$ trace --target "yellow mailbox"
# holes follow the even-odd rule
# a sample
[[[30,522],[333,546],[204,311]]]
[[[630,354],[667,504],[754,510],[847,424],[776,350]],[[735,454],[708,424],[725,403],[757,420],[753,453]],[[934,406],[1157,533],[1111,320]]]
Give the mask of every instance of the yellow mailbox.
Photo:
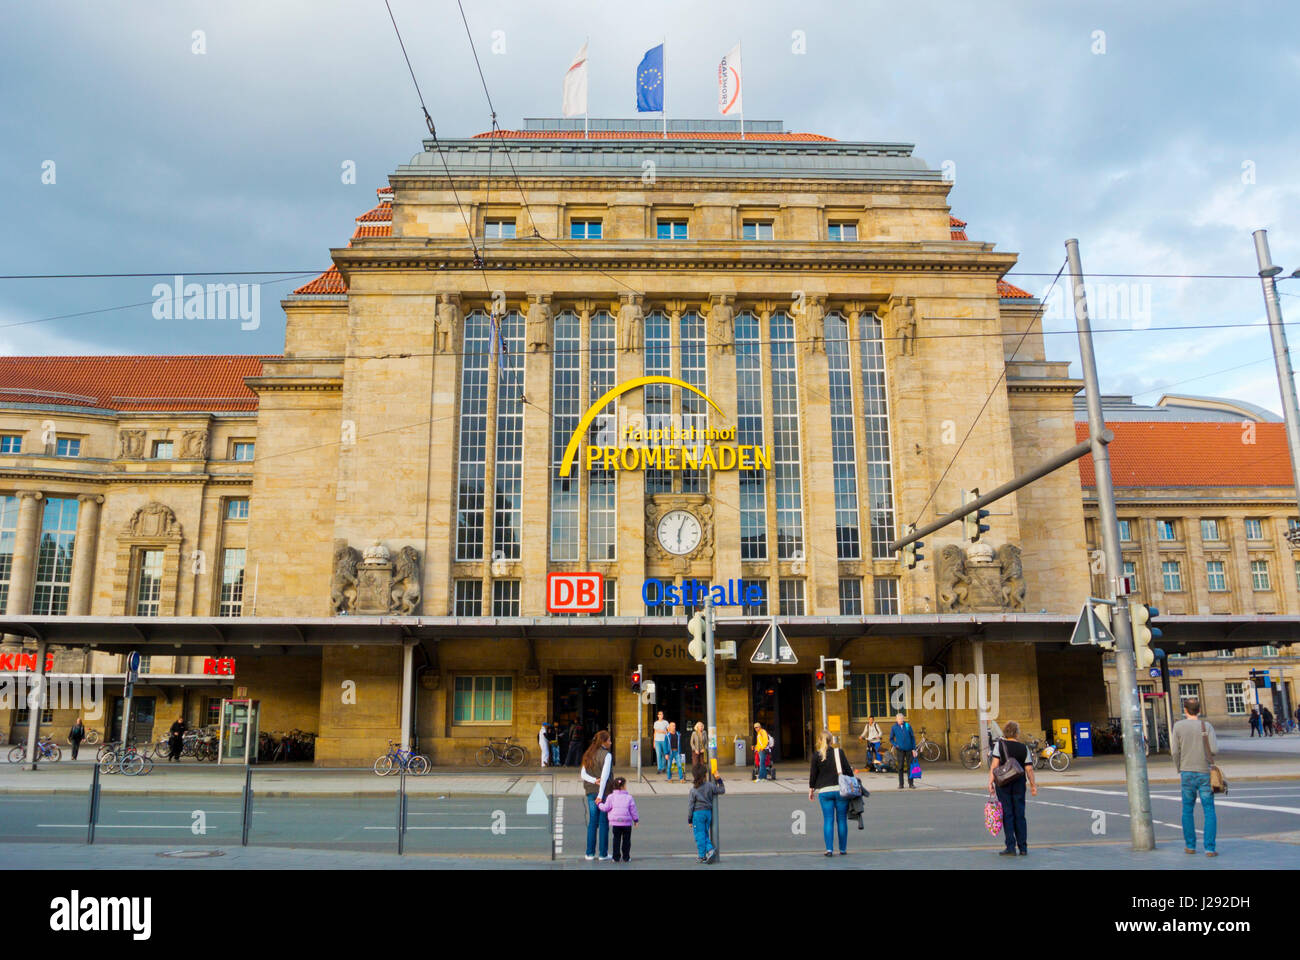
[[[1066,753],[1073,756],[1074,754],[1071,723],[1069,719],[1055,719],[1051,721],[1052,727],[1052,738],[1054,743],[1061,746]]]

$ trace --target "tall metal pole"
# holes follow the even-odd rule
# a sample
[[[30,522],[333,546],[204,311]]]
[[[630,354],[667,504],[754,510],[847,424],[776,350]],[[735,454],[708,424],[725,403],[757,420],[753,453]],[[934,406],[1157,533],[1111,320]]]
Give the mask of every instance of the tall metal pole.
[[[1297,397],[1283,320],[1274,277],[1282,271],[1272,264],[1266,230],[1260,229],[1253,233],[1277,373],[1298,505],[1300,505],[1300,413],[1297,408]]]
[[[829,727],[826,703],[826,692],[824,686],[820,693],[822,721],[820,730],[824,731],[828,731]],[[825,681],[825,672],[826,658],[821,656],[819,662],[819,669]]]
[[[710,589],[705,592],[704,602],[705,626],[707,743],[708,764],[710,775],[716,775],[717,771],[716,687],[715,666],[714,614]],[[711,843],[716,851],[718,847],[719,813],[715,797],[713,804],[713,815],[711,825]],[[717,855],[720,859],[720,850]]]
[[[1116,599],[1116,579],[1123,569],[1116,510],[1107,445],[1102,440],[1104,425],[1097,369],[1077,240],[1069,239],[1066,244],[1085,390],[1106,575],[1106,592],[1109,599]],[[1131,847],[1137,851],[1153,850],[1155,846],[1146,760],[1141,748],[1143,721],[1136,676],[1136,666],[1132,632],[1127,603],[1119,602],[1113,607],[1112,631],[1115,638],[1117,677],[1124,730],[1123,744],[1125,759],[1127,793],[1131,818]]]
[[[637,705],[637,742],[636,756],[637,778],[638,782],[644,782],[642,767],[643,722],[644,710],[641,692],[635,694]],[[637,665],[637,673],[642,679],[642,684],[645,683],[642,663]]]
[[[28,715],[27,758],[29,762],[26,769],[37,770],[39,763],[39,751],[37,747],[39,737],[40,719],[44,709],[46,690],[45,664],[48,647],[46,640],[42,639],[37,641],[36,654],[36,670],[33,683],[25,692],[27,699]]]
[[[981,768],[988,768],[988,728],[987,701],[985,697],[984,652],[982,640],[972,640],[973,668],[979,687],[977,697],[977,723],[979,752]]]

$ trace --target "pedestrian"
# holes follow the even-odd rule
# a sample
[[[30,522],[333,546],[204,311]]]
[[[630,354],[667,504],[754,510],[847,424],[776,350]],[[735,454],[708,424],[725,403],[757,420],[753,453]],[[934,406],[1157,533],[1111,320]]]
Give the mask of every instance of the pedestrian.
[[[1263,730],[1268,737],[1274,736],[1274,714],[1266,707],[1261,708],[1261,717]]]
[[[667,775],[666,782],[671,782],[674,767],[680,772],[679,780],[685,782],[685,771],[684,758],[681,746],[681,735],[677,730],[676,722],[668,722],[665,742],[668,755]]]
[[[709,767],[702,763],[693,766],[693,786],[688,795],[688,822],[692,827],[697,850],[699,863],[711,863],[716,860],[717,851],[712,842],[711,832],[716,796],[725,794],[725,786],[721,777],[712,777]]]
[[[1201,705],[1198,697],[1188,697],[1183,702],[1184,719],[1174,724],[1170,747],[1173,764],[1180,773],[1183,829],[1186,854],[1196,854],[1196,841],[1194,809],[1198,795],[1203,808],[1204,828],[1204,846],[1208,857],[1216,857],[1217,820],[1211,783],[1210,770],[1213,757],[1217,752],[1217,738],[1213,727],[1200,716]]]
[[[669,758],[667,750],[667,733],[669,725],[665,720],[663,711],[658,711],[656,720],[653,725],[654,737],[654,747],[657,764],[657,772],[661,774],[668,770]]]
[[[839,777],[843,775],[853,777],[855,773],[847,756],[842,748],[833,745],[831,734],[823,729],[818,737],[815,751],[811,759],[809,782],[809,801],[816,799],[820,806],[823,818],[823,832],[826,849],[824,855],[831,858],[834,854],[834,837],[838,827],[839,853],[844,856],[847,851],[849,797],[840,795]]]
[[[168,743],[169,747],[169,761],[179,761],[182,755],[184,736],[188,728],[183,717],[179,717],[170,727]]]
[[[611,778],[613,761],[611,736],[607,730],[598,730],[582,758],[581,778],[583,782],[587,807],[587,835],[585,859],[589,861],[596,859],[598,848],[600,861],[611,860],[609,853],[609,825],[608,814],[600,809],[599,804],[605,800]]]
[[[77,759],[79,747],[86,735],[86,731],[81,717],[78,717],[69,732],[68,738],[71,748],[73,761]]]
[[[868,720],[859,736],[859,740],[867,743],[866,766],[874,772],[877,764],[881,762],[880,748],[882,737],[881,731],[873,715]]]
[[[756,722],[754,726],[755,736],[755,746],[757,773],[755,779],[760,781],[768,778],[769,774],[772,742],[770,736],[760,723]]]
[[[690,738],[690,746],[692,753],[692,764],[708,763],[707,748],[707,738],[702,721],[697,721]]]
[[[568,743],[565,766],[580,766],[583,754],[583,739],[582,728],[576,718],[571,722],[568,732]]]
[[[630,862],[630,840],[633,827],[640,821],[635,801],[627,790],[625,777],[613,778],[611,791],[604,802],[599,804],[599,808],[603,813],[607,814],[613,837],[612,862]]]
[[[898,788],[903,790],[903,778],[906,773],[909,788],[915,788],[911,770],[913,758],[917,756],[915,732],[901,711],[896,714],[896,722],[890,732],[890,739],[898,769]]]
[[[1249,718],[1250,730],[1251,730],[1250,737],[1254,738],[1257,734],[1262,737],[1261,720],[1259,710],[1253,707]]]
[[[539,730],[538,737],[539,751],[541,755],[541,767],[545,768],[550,765],[550,743],[548,737],[549,723],[543,722]]]
[[[1027,779],[1031,795],[1038,795],[1033,765],[1030,760],[1027,746],[1018,740],[1020,729],[1018,723],[1012,719],[1003,726],[1003,736],[994,743],[988,782],[989,792],[995,791],[1003,811],[1003,828],[1006,848],[998,855],[1007,856],[1027,855],[1027,830],[1025,788]],[[998,769],[1013,771],[1017,764],[1021,770],[1008,778],[998,776]]]

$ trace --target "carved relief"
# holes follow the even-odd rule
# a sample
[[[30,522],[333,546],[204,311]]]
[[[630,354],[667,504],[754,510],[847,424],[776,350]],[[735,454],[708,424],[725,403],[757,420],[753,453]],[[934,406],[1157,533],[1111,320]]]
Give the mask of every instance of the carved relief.
[[[331,583],[331,612],[337,615],[345,615],[353,612],[357,593],[357,569],[361,559],[359,551],[341,541],[337,541],[338,545],[335,550]]]
[[[208,433],[206,429],[185,430],[182,435],[180,455],[182,459],[207,459]]]
[[[622,351],[639,351],[643,345],[643,328],[644,316],[642,298],[636,294],[627,294],[622,297],[618,319],[619,345]]]
[[[551,349],[552,314],[549,294],[530,294],[531,303],[529,304],[526,325],[527,347],[530,352],[540,351],[547,352]]]
[[[362,552],[341,540],[336,540],[330,588],[331,612],[335,615],[413,615],[418,613],[421,600],[421,564],[419,552],[412,546],[403,547],[395,557],[381,541],[376,540]]]
[[[899,341],[900,354],[904,356],[914,356],[917,327],[917,318],[915,306],[915,298],[900,297],[891,300],[887,315],[893,326],[893,337]]]
[[[734,326],[735,310],[730,297],[721,294],[712,304],[709,311],[710,346],[718,345],[723,353],[731,352],[734,345]]]
[[[434,352],[440,354],[449,352],[451,348],[451,339],[460,319],[459,298],[457,294],[439,294],[434,319]]]
[[[1020,548],[1013,544],[1005,544],[995,550],[988,544],[981,542],[973,545],[966,551],[955,545],[944,546],[940,552],[936,577],[939,612],[1000,611],[1021,611],[1025,610],[1026,592]]]
[[[180,539],[182,535],[181,527],[172,509],[156,501],[152,501],[134,512],[123,528],[123,536],[138,539]]]
[[[818,353],[825,353],[824,329],[825,299],[818,297],[806,297],[802,310],[798,314],[802,332],[800,336],[805,354]]]
[[[413,615],[418,612],[421,599],[421,567],[419,554],[414,547],[406,546],[399,551],[396,562],[390,594],[389,612],[401,615]]]
[[[1012,544],[1005,544],[996,551],[1000,572],[1001,594],[1003,608],[1015,611],[1025,610],[1026,587],[1024,579],[1020,548]]]
[[[139,459],[143,458],[145,446],[146,430],[124,429],[119,432],[119,439],[118,458],[123,459]]]

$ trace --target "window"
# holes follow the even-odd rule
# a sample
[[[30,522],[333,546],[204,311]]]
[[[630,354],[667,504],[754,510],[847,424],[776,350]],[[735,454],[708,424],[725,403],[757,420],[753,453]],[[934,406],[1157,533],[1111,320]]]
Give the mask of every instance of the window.
[[[1264,535],[1263,522],[1261,518],[1246,518],[1244,522],[1246,536],[1248,540],[1260,540],[1264,539]]]
[[[1253,560],[1250,564],[1253,591],[1267,591],[1271,590],[1271,584],[1268,567],[1268,561],[1264,560]]]
[[[605,578],[603,581],[603,604],[601,615],[608,617],[617,616],[617,593],[618,583],[616,579]]]
[[[602,239],[602,220],[597,220],[571,220],[570,239]]]
[[[870,534],[873,559],[890,560],[898,559],[887,549],[895,534],[895,519],[893,494],[889,418],[884,350],[883,324],[873,313],[859,317],[861,366],[862,370],[862,400],[866,451],[867,491]]]
[[[900,613],[899,606],[898,583],[897,578],[884,578],[878,577],[873,580],[873,590],[874,610],[876,615],[896,615]]]
[[[828,225],[828,240],[833,241],[856,241],[858,238],[858,228],[856,223],[841,223],[833,222]]]
[[[24,707],[15,710],[14,719],[15,725],[26,726],[30,721],[30,708]],[[44,707],[41,713],[40,724],[51,724],[53,721],[53,707]]]
[[[576,427],[584,409],[581,380],[581,319],[573,311],[563,311],[555,317],[553,327],[553,354],[551,423],[550,557],[552,561],[575,561],[579,559],[580,472],[575,462],[568,477],[560,477],[561,465],[569,439]]]
[[[657,220],[657,239],[664,240],[683,240],[688,239],[688,225],[686,220]]]
[[[32,613],[40,615],[66,615],[74,554],[76,530],[79,504],[75,498],[47,498],[43,512],[38,553]]]
[[[153,442],[152,454],[152,458],[161,460],[174,459],[174,441],[166,440],[158,440]]]
[[[62,457],[79,457],[81,448],[81,438],[57,438],[56,443],[56,455]]]
[[[1148,694],[1154,693],[1154,684],[1149,682],[1137,683],[1140,698],[1144,698]]]
[[[242,617],[242,608],[246,552],[245,548],[228,548],[223,551],[222,579],[220,591],[218,615],[222,617]]]
[[[672,330],[668,316],[659,310],[646,315],[644,322],[644,348],[643,371],[646,376],[672,376]],[[660,436],[666,437],[672,424],[672,399],[670,386],[666,384],[651,384],[643,389],[645,425],[648,430],[661,431]],[[667,470],[646,468],[644,472],[645,494],[671,493],[673,488],[673,473]],[[667,441],[661,440],[663,446]]]
[[[220,715],[222,698],[216,697],[208,697],[205,702],[204,715],[204,726],[216,726],[220,724]]]
[[[19,497],[7,496],[0,496],[0,611],[6,610],[16,536],[19,507]],[[1298,577],[1300,579],[1300,561],[1297,565]]]
[[[826,315],[824,323],[824,340],[828,371],[831,424],[831,436],[837,555],[840,560],[860,559],[861,553],[852,380],[850,364],[847,322],[837,312]]]
[[[771,472],[774,478],[776,508],[777,556],[780,560],[804,560],[804,550],[798,386],[795,339],[795,325],[791,317],[784,313],[774,313],[769,320],[770,343],[773,448]]]
[[[674,606],[659,602],[662,595],[662,585],[668,581],[651,580],[643,588],[643,596],[646,601],[646,615],[652,617],[671,617],[675,615]]]
[[[708,389],[706,354],[706,336],[704,319],[697,312],[684,312],[679,319],[679,333],[680,379],[707,395]],[[709,418],[706,400],[694,392],[680,391],[681,430],[690,438],[697,439],[707,431]],[[707,493],[709,476],[707,467],[680,470],[680,485],[682,493]],[[701,457],[706,444],[701,441],[682,445],[692,450],[696,458]]]
[[[0,454],[16,454],[21,452],[22,440],[21,435],[0,435]]]
[[[743,616],[768,616],[767,591],[767,581],[755,579],[741,579],[738,584],[742,596],[748,596],[749,587],[757,587],[762,600],[756,604],[743,604],[741,610]]]
[[[523,399],[524,373],[524,317],[519,311],[510,311],[500,322],[500,348],[497,353],[494,519],[492,559],[517,560],[521,558],[523,445],[524,407]]]
[[[1200,685],[1196,682],[1179,682],[1178,688],[1179,704],[1190,698],[1200,698]]]
[[[1208,590],[1212,592],[1223,592],[1227,590],[1225,570],[1223,561],[1208,561],[1206,565],[1207,573],[1207,582]]]
[[[482,580],[456,580],[454,586],[454,600],[453,615],[459,617],[476,617],[482,615],[483,585]]]
[[[1182,592],[1181,567],[1179,561],[1163,561],[1162,566],[1163,588],[1165,592]]]
[[[799,616],[805,614],[804,603],[804,581],[800,579],[781,579],[779,583],[779,602],[778,613],[783,616]]]
[[[138,673],[142,675],[152,673],[152,665],[153,655],[147,654],[142,654],[139,660]]]
[[[513,678],[509,676],[458,676],[455,680],[454,693],[453,724],[508,724],[513,722],[512,702],[513,688]]]
[[[1157,538],[1161,541],[1172,541],[1176,540],[1176,535],[1175,522],[1168,520],[1157,520]]]
[[[1136,570],[1136,561],[1122,561],[1122,574],[1131,578],[1132,588],[1135,592],[1138,588],[1138,584]]]
[[[696,578],[684,578],[682,586],[683,606],[684,614],[688,617],[704,609],[704,602],[710,591],[710,581]]]
[[[158,549],[140,551],[139,574],[136,595],[136,604],[135,615],[154,617],[159,615],[163,559],[163,551]]]
[[[1297,589],[1300,589],[1300,560],[1295,560],[1294,563],[1296,578],[1297,585]]]
[[[1219,525],[1217,519],[1201,519],[1200,523],[1201,529],[1201,539],[1204,541],[1217,541],[1221,540]]]
[[[249,516],[249,500],[246,498],[231,498],[227,502],[226,518],[232,520],[246,520]]]
[[[757,318],[751,312],[741,312],[735,317],[736,401],[737,443],[761,447],[764,443],[763,372],[760,325]],[[767,559],[767,518],[766,471],[759,469],[739,470],[741,560],[760,561]]]
[[[878,721],[882,718],[889,718],[892,713],[889,701],[889,673],[851,673],[849,681],[849,702],[851,720],[864,721],[870,717],[876,717]]]
[[[615,471],[600,469],[587,472],[588,497],[587,508],[587,555],[589,560],[604,561],[615,560],[617,555],[616,484]],[[594,402],[615,386],[616,366],[615,343],[615,322],[608,311],[598,311],[590,316],[588,341],[589,385],[588,403]],[[593,419],[587,443],[602,445],[617,445],[616,403],[611,402]]]
[[[854,578],[840,578],[839,583],[839,613],[843,616],[857,616],[862,614],[862,584],[860,579]]]
[[[1233,658],[1235,654],[1235,651],[1231,649],[1220,649],[1217,653],[1218,658]]]
[[[520,580],[498,580],[493,582],[492,613],[493,617],[520,617]]]
[[[475,309],[465,319],[464,324],[459,433],[456,530],[456,561],[483,560],[487,421],[490,345],[492,325],[487,314]]]
[[[1131,542],[1132,538],[1131,533],[1131,521],[1124,519],[1117,520],[1120,539],[1123,542]]]
[[[1280,651],[1278,647],[1273,645],[1266,645],[1261,648],[1260,655],[1264,657],[1277,657],[1280,655]]]
[[[769,221],[745,221],[742,225],[742,240],[756,241],[773,240],[773,223]]]
[[[232,454],[231,459],[237,461],[252,461],[254,457],[255,443],[247,441],[237,441],[232,443]]]
[[[1246,683],[1238,681],[1227,681],[1225,685],[1226,713],[1230,716],[1243,716],[1247,713],[1246,704]]]
[[[513,219],[494,219],[485,221],[485,231],[484,235],[486,239],[511,239],[516,237],[516,225]]]

